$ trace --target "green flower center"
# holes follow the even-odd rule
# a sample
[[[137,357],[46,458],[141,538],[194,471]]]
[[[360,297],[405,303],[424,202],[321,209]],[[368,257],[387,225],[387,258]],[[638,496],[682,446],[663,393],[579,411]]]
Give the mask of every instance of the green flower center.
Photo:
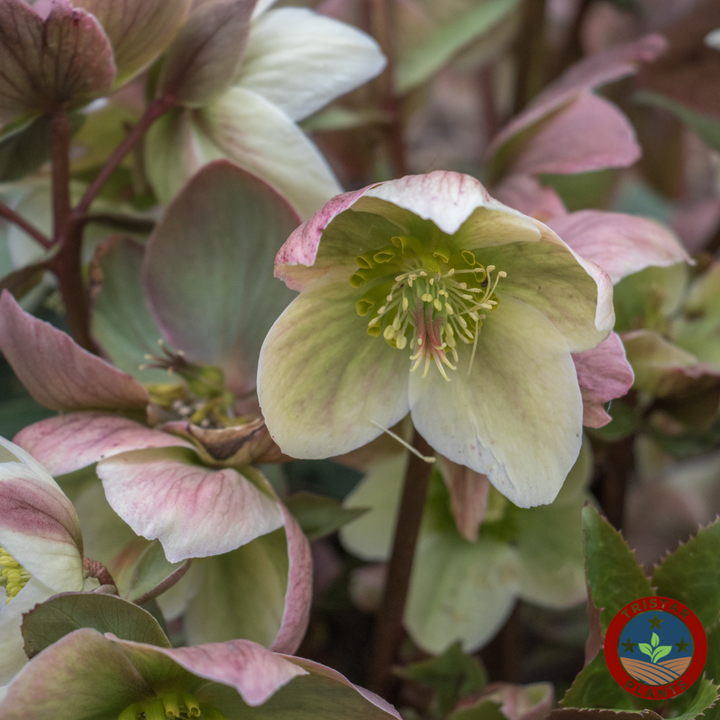
[[[118,720],[173,720],[195,718],[199,720],[225,720],[224,716],[212,706],[204,703],[200,703],[194,695],[187,693],[166,692],[151,701],[133,703],[120,713]]]
[[[0,579],[0,586],[4,586],[6,590],[6,604],[10,602],[25,586],[33,576],[13,558],[4,548],[0,547]]]
[[[495,272],[494,265],[482,266],[470,250],[450,251],[441,247],[431,250],[414,236],[391,237],[391,244],[355,258],[358,269],[350,278],[350,284],[357,288],[367,285],[368,289],[356,304],[357,314],[363,317],[370,315],[367,333],[374,337],[382,337],[393,348],[403,350],[409,347],[412,373],[422,365],[425,378],[433,362],[444,378],[449,381],[445,368],[456,370],[458,341],[472,346],[469,372],[474,359],[479,333],[487,313],[497,308],[499,300],[495,292],[500,278],[507,277],[504,271]]]

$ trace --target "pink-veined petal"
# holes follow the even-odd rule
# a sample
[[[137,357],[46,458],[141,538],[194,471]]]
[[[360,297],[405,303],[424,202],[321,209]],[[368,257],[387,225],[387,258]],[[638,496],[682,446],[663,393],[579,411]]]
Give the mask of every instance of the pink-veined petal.
[[[24,429],[15,438],[15,442],[31,454],[53,475],[63,475],[125,452],[151,448],[174,447],[195,448],[191,443],[177,436],[148,428],[141,424],[121,416],[86,412],[63,415],[43,420]]]
[[[627,360],[624,347],[617,333],[611,333],[609,337],[595,348],[581,353],[574,353],[573,357],[583,400],[583,424],[588,427],[597,428],[606,425],[612,419],[602,406],[610,400],[624,396],[633,385],[634,375],[632,368]]]
[[[131,377],[119,371],[98,357],[84,350],[65,333],[23,311],[9,292],[5,290],[0,298],[0,348],[13,369],[36,401],[51,409],[61,411],[92,409],[145,409],[150,397],[144,387]]]
[[[603,268],[615,283],[624,277],[650,266],[668,266],[680,262],[693,262],[672,232],[655,221],[637,216],[593,210],[585,210],[552,219],[548,224],[575,252]]]
[[[150,539],[160,539],[169,562],[174,563],[191,557],[204,557],[228,552],[282,526],[283,520],[278,504],[239,472],[231,468],[216,470],[194,464],[194,455],[185,450],[166,448],[125,453],[98,463],[97,472],[102,481],[109,503],[118,514],[137,534]]]

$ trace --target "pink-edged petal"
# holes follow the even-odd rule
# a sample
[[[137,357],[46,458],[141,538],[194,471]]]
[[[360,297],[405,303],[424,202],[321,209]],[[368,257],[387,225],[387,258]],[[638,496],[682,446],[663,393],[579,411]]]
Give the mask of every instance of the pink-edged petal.
[[[615,283],[624,277],[650,266],[668,266],[680,262],[693,262],[672,231],[649,219],[624,214],[591,210],[585,210],[552,219],[548,224],[575,252],[603,268]]]
[[[98,462],[97,473],[102,481],[109,503],[118,514],[137,534],[150,539],[160,539],[169,562],[175,563],[188,558],[215,555],[231,551],[283,525],[282,515],[277,503],[236,470],[229,468],[214,470],[194,464],[193,455],[184,450],[167,448],[126,453]]]
[[[450,504],[458,530],[463,537],[470,542],[477,541],[479,534],[479,527],[485,516],[490,487],[490,483],[486,475],[477,472],[471,469],[453,462],[444,457],[440,457],[440,466],[443,477],[450,496]]]
[[[583,401],[583,423],[586,427],[599,428],[610,422],[612,418],[604,409],[604,403],[623,396],[630,390],[634,380],[634,373],[627,359],[622,341],[616,333],[611,333],[609,337],[595,348],[572,356],[574,361]]]
[[[223,643],[215,643],[172,649],[167,649],[113,638],[114,642],[121,647],[148,684],[153,687],[160,687],[165,684],[170,673],[168,660],[196,676],[232,687],[237,690],[247,705],[254,706],[262,705],[281,688],[295,678],[309,674],[302,667],[254,642],[246,640],[236,640]]]
[[[630,121],[616,106],[604,99],[589,93],[584,93],[539,128],[510,164],[508,172],[513,173],[535,175],[547,173],[560,174],[573,174],[615,167],[626,167],[635,163],[642,153]]]
[[[297,228],[282,246],[275,259],[275,276],[283,280],[289,288],[302,290],[313,281],[327,272],[330,268],[325,266],[308,271],[309,267],[314,265],[323,231],[334,218],[352,206],[369,188],[363,189],[338,195],[327,203],[308,220]]]
[[[387,701],[370,691],[354,684],[338,672],[328,667],[304,658],[291,657],[287,657],[287,659],[305,670],[312,675],[332,680],[352,689],[361,695],[373,705],[382,711],[400,720],[402,716]]]
[[[294,654],[298,649],[307,629],[312,598],[312,583],[313,565],[309,542],[293,517],[284,505],[281,505],[287,539],[289,565],[285,606],[280,629],[270,649],[276,652]]]
[[[36,401],[53,410],[64,411],[90,409],[144,409],[150,400],[144,387],[131,377],[117,370],[101,359],[78,346],[68,335],[23,311],[9,292],[5,290],[0,298],[0,348],[21,381]]]
[[[38,477],[25,465],[10,462],[0,464],[0,544],[23,566],[36,578],[56,592],[81,590],[83,585],[82,552],[82,539],[78,517],[71,502],[59,488]]]
[[[194,448],[193,444],[177,436],[151,429],[124,417],[91,412],[67,414],[43,420],[24,429],[15,438],[15,442],[31,454],[53,475],[63,475],[125,452],[151,448],[174,447]]]
[[[493,190],[493,195],[502,203],[538,220],[547,223],[553,218],[566,215],[567,211],[562,201],[554,189],[550,187],[543,187],[534,177],[527,175],[513,175],[506,178],[497,186]]]
[[[615,47],[607,51],[587,58],[571,68],[541,93],[527,109],[515,118],[496,136],[488,150],[488,157],[492,158],[496,173],[500,174],[505,165],[520,148],[505,147],[515,136],[524,131],[537,129],[532,127],[548,116],[572,102],[579,93],[588,91],[637,72],[640,64],[653,61],[667,49],[667,43],[663,37],[656,34],[651,34],[631,43]]]

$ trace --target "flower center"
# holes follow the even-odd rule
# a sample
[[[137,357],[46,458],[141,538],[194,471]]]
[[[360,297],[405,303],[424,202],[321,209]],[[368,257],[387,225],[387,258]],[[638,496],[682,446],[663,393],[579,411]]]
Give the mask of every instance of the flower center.
[[[118,720],[183,720],[191,718],[201,720],[225,720],[224,716],[211,705],[200,703],[194,695],[187,693],[166,692],[152,701],[133,703],[119,714]]]
[[[6,604],[10,602],[25,586],[33,576],[13,558],[4,548],[0,547],[0,579],[0,586],[4,586],[6,590]]]
[[[391,244],[355,258],[359,269],[350,277],[350,284],[357,288],[367,285],[368,289],[355,306],[359,316],[371,316],[368,325],[368,334],[374,337],[382,336],[391,347],[402,350],[409,346],[412,373],[422,365],[425,378],[433,362],[444,378],[449,381],[445,368],[456,370],[458,341],[472,346],[469,371],[474,360],[478,336],[487,312],[495,310],[500,302],[495,292],[500,278],[507,277],[504,271],[495,272],[494,265],[482,266],[470,250],[449,251],[441,247],[430,251],[419,239],[409,236],[391,238]]]

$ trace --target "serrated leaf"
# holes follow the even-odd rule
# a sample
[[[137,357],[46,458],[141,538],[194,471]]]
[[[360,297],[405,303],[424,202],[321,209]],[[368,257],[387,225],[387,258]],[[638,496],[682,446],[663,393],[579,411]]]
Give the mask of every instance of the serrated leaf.
[[[582,512],[582,518],[585,537],[586,569],[588,582],[593,602],[597,608],[601,608],[600,621],[604,633],[614,616],[627,604],[642,597],[654,595],[650,582],[622,537],[594,507],[587,505]]]
[[[605,659],[604,653],[600,652],[577,676],[560,703],[563,708],[597,708],[634,709],[632,702],[632,696],[622,689],[609,672]]]
[[[709,717],[704,712],[713,706],[718,701],[718,691],[720,687],[704,677],[700,682],[694,699],[690,707],[682,714],[674,718],[674,720],[693,720],[701,716]]]
[[[307,538],[311,542],[331,534],[346,524],[368,512],[363,508],[345,508],[335,499],[308,492],[299,492],[291,495],[287,498],[285,504],[297,521]]]
[[[569,707],[554,710],[547,716],[546,720],[661,720],[663,717],[650,710],[634,711],[595,708],[587,709]]]
[[[121,639],[130,640],[168,648],[172,646],[157,621],[151,614],[132,603],[115,596],[98,593],[65,593],[53,597],[23,615],[22,632],[26,654],[31,658],[66,635],[80,628],[92,628],[104,633],[109,632]]]
[[[666,556],[654,572],[653,583],[657,585],[659,594],[681,601],[691,609],[705,626],[711,626],[720,620],[720,573],[714,571],[720,551],[720,521],[716,519],[714,523],[700,530],[696,536],[677,548],[672,554]]]

